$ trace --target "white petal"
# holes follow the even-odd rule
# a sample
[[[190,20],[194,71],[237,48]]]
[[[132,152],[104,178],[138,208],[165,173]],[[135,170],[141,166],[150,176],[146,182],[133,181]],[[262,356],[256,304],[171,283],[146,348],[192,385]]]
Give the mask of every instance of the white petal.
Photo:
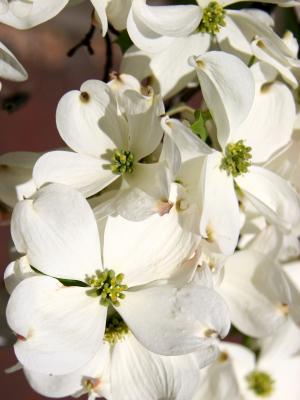
[[[220,169],[222,156],[220,152],[216,152],[211,155],[207,156],[204,165],[202,176],[202,183],[203,193],[202,204],[203,206],[201,218],[200,233],[211,244],[213,251],[221,252],[226,255],[232,254],[236,247],[238,240],[240,228],[240,221],[238,201],[235,192],[233,179],[223,170]]]
[[[7,12],[9,6],[8,5],[8,4],[7,0],[0,0],[0,14],[5,14],[3,13]]]
[[[100,20],[102,29],[102,36],[105,36],[107,33],[108,26],[108,22],[106,12],[106,6],[107,0],[103,1],[94,0],[90,0],[95,9],[96,13],[96,14]]]
[[[275,82],[270,84],[257,85],[255,99],[251,110],[246,120],[234,131],[230,137],[231,142],[235,142],[242,139],[247,145],[251,147],[252,161],[255,163],[261,163],[266,161],[276,152],[290,142],[296,116],[295,104],[293,96],[287,86],[280,82]]]
[[[240,392],[238,384],[236,375],[231,362],[229,360],[225,361],[217,361],[217,362],[211,366],[205,379],[205,380],[209,380],[209,392],[204,394],[199,398],[208,398],[221,400],[225,400],[229,399],[234,400],[240,400]]]
[[[0,42],[0,76],[1,78],[13,81],[23,81],[27,79],[28,75],[26,71],[16,58],[8,49],[4,44]],[[0,17],[1,20],[1,14]]]
[[[132,188],[127,190],[122,190],[119,194],[114,205],[114,210],[117,214],[126,219],[132,221],[142,221],[159,211],[158,208],[158,200],[154,197],[150,195],[138,188]],[[99,208],[97,207],[96,211],[99,216]]]
[[[181,227],[179,223],[176,210],[172,209],[169,213],[162,216],[156,214],[140,222],[134,222],[123,219],[120,217],[108,219],[105,228],[103,254],[104,264],[106,268],[114,268],[118,272],[124,273],[126,282],[131,286],[140,284],[162,278],[167,278],[173,273],[180,270],[182,262],[190,258],[195,250],[199,241],[199,237],[188,230]]]
[[[253,51],[256,58],[274,67],[281,75],[283,79],[295,89],[299,86],[295,76],[291,70],[291,67],[285,54],[280,53],[280,49],[273,45],[273,43],[267,38],[260,38],[260,37],[251,43]]]
[[[98,300],[86,295],[86,288],[74,287],[65,287],[55,279],[43,276],[24,280],[17,286],[10,298],[7,309],[7,320],[12,330],[17,333],[19,339],[15,345],[15,352],[18,359],[25,367],[37,372],[61,375],[74,371],[89,361],[96,353],[100,345],[104,333],[107,308],[100,305]]]
[[[108,4],[106,10],[107,15],[110,22],[113,26],[115,29],[120,31],[126,29],[126,24],[128,15],[132,2],[132,0],[111,0]]]
[[[255,86],[253,77],[250,70],[241,60],[234,56],[221,51],[211,51],[202,56],[196,58],[193,62],[196,69],[204,99],[212,115],[217,127],[218,140],[223,148],[226,144],[230,132],[233,132],[248,115],[254,99]]]
[[[257,269],[265,265],[265,257],[252,251],[239,251],[229,258],[225,265],[225,275],[219,290],[218,290],[228,303],[230,311],[232,323],[241,331],[246,334],[255,337],[260,337],[268,335],[272,333],[285,321],[285,317],[280,311],[279,302],[273,301],[268,298],[266,294],[257,287],[254,282],[255,274],[258,274]]]
[[[259,233],[248,247],[250,249],[260,253],[264,254],[272,259],[276,260],[279,252],[283,244],[283,233],[278,230],[276,226],[270,225],[267,226]]]
[[[167,47],[174,37],[186,36],[193,32],[199,25],[201,18],[201,9],[193,5],[161,6],[150,6],[146,4],[146,0],[133,0],[132,7],[128,18],[127,25],[128,33],[136,46],[143,50],[151,52],[157,52]]]
[[[298,400],[300,393],[300,383],[299,379],[300,367],[300,357],[295,357],[288,359],[282,359],[278,362],[275,363],[270,360],[265,359],[259,361],[257,368],[268,373],[272,378],[275,382],[275,390],[272,394],[272,400],[280,400],[286,398],[290,400]]]
[[[173,182],[176,178],[178,172],[179,172],[181,164],[181,157],[180,152],[177,146],[173,140],[169,135],[164,135],[163,142],[163,144],[160,157],[160,161],[161,161],[165,160],[167,164],[170,171],[170,178],[171,178]]]
[[[185,125],[181,122],[175,119],[172,119],[168,117],[162,118],[162,125],[165,131],[176,144],[180,152],[182,162],[201,156],[205,156],[212,153],[212,149],[207,145]]]
[[[138,48],[142,50],[150,53],[154,53],[162,51],[170,45],[174,41],[174,37],[164,36],[160,35],[148,28],[144,22],[139,19],[139,17],[134,14],[131,7],[128,17],[127,22],[127,27],[128,33],[132,41]]]
[[[280,177],[267,169],[255,166],[251,166],[247,174],[245,174],[236,178],[236,181],[246,196],[257,209],[272,223],[284,230],[290,230],[300,221],[300,204],[298,195],[290,185],[290,184]]]
[[[107,84],[112,90],[117,97],[118,106],[120,109],[120,106],[123,100],[123,94],[128,90],[133,90],[139,93],[141,93],[141,83],[133,76],[129,74],[121,73],[112,73],[110,76],[111,79]],[[122,111],[123,113],[123,108]]]
[[[220,343],[220,350],[225,352],[228,354],[230,363],[231,363],[234,369],[235,374],[239,377],[244,377],[250,370],[254,369],[256,361],[255,358],[255,354],[249,349],[239,344],[232,343],[224,341]]]
[[[39,159],[35,165],[33,172],[34,181],[38,187],[40,187],[47,183],[55,182],[71,186],[80,191],[87,197],[91,196],[103,189],[120,176],[112,172],[109,164],[109,160],[98,159],[87,155],[64,151],[54,151],[45,154]]]
[[[121,62],[120,71],[123,73],[132,75],[141,81],[152,74],[149,64],[151,55],[150,54],[139,49],[135,46],[131,46],[125,53],[122,58]]]
[[[102,389],[105,383],[103,378],[103,372],[109,364],[109,353],[110,349],[108,344],[100,344],[100,348],[94,357],[85,365],[74,372],[69,374],[56,376],[47,374],[43,374],[38,372],[27,369],[24,369],[24,373],[30,385],[35,391],[44,396],[58,398],[72,395],[76,395],[79,391],[84,391],[83,386],[85,379],[90,379],[96,383],[97,385],[97,391]],[[100,384],[97,384],[98,380]]]
[[[232,10],[228,9],[226,12],[225,20],[226,24],[220,31],[217,35],[217,39],[220,44],[221,50],[226,51],[228,44],[234,48],[234,49],[247,54],[252,54],[252,50],[248,38],[244,34],[242,29],[236,24],[234,20],[230,17]]]
[[[57,15],[66,5],[68,2],[68,0],[36,0],[31,3],[26,3],[26,9],[24,9],[24,1],[18,1],[13,10],[10,10],[5,14],[0,15],[0,21],[6,24],[14,27],[18,29],[27,29],[37,25],[50,19]],[[24,12],[26,13],[24,16]]]
[[[4,275],[4,281],[6,289],[10,294],[18,284],[25,279],[31,277],[39,275],[31,268],[27,258],[28,257],[24,256],[19,259],[10,263],[5,270]]]
[[[108,150],[112,150],[122,145],[121,135],[122,129],[117,112],[117,106],[115,98],[109,86],[100,81],[94,80],[88,80],[81,86],[80,91],[74,90],[67,93],[62,97],[58,104],[56,115],[56,120],[58,129],[62,138],[74,151],[99,158],[104,155]]]
[[[299,49],[299,45],[297,39],[293,34],[291,31],[286,31],[283,36],[282,39],[285,45],[288,47],[292,54],[293,58],[297,59],[297,57]]]
[[[199,374],[197,364],[193,361],[192,356],[168,357],[159,356],[148,351],[135,339],[133,335],[129,334],[115,345],[112,354],[112,389],[113,399],[129,400],[134,399],[152,400],[161,399],[170,399],[185,400],[191,398],[199,379]],[[121,386],[120,382],[124,383]]]
[[[299,337],[300,332],[299,327],[297,327],[291,319],[288,319],[286,323],[281,326],[273,335],[265,338],[263,338],[259,341],[259,345],[261,350],[260,357],[263,362],[263,359],[278,365],[283,359],[287,359],[299,352],[300,348]]]
[[[134,188],[136,187],[142,190],[157,200],[161,200],[168,199],[169,195],[170,175],[166,161],[154,163],[149,164],[145,163],[138,163],[134,165],[134,169],[133,173],[124,175],[124,181],[126,181],[130,188]]]
[[[176,38],[167,48],[162,51],[151,56],[150,66],[151,70],[159,84],[160,92],[163,97],[171,97],[176,93],[183,89],[195,76],[194,68],[188,63],[188,58],[194,54],[200,55],[205,53],[208,49],[210,45],[210,37],[208,34],[197,33],[184,37]]]
[[[85,280],[86,274],[94,274],[96,269],[101,269],[101,258],[97,224],[91,209],[82,195],[78,192],[66,186],[58,184],[52,184],[39,190],[33,199],[21,201],[15,207],[12,218],[12,236],[18,252],[27,254],[30,264],[40,271],[52,276],[69,279]]]
[[[39,157],[39,153],[23,152],[14,152],[10,153],[7,153],[0,156],[0,199],[6,204],[12,207],[16,204],[17,201],[24,198],[21,196],[29,197],[35,192],[35,186],[32,181],[31,177],[34,164]]]
[[[146,0],[133,0],[132,5],[133,14],[138,17],[148,28],[161,35],[179,37],[186,36],[193,32],[198,26],[200,22],[202,14],[201,10],[199,7],[192,5],[160,6],[150,6],[146,4]]]
[[[163,105],[160,97],[156,96],[152,93],[148,96],[144,96],[137,92],[132,90],[129,90],[124,93],[123,103],[126,109],[126,117],[128,122],[129,136],[129,147],[134,155],[136,161],[140,160],[154,151],[161,141],[163,133],[160,123],[160,117]]]
[[[176,355],[185,354],[214,344],[216,340],[212,337],[218,334],[223,338],[228,332],[230,324],[227,308],[223,300],[214,290],[192,284],[179,289],[171,285],[161,284],[142,286],[128,291],[118,310],[122,317],[138,340],[152,352],[165,355]]]
[[[300,296],[300,286],[299,282],[300,274],[300,265],[298,261],[288,263],[283,266],[283,271],[288,281],[291,292],[291,304],[289,307],[289,311],[291,316],[296,324],[300,327],[300,312],[299,308]]]

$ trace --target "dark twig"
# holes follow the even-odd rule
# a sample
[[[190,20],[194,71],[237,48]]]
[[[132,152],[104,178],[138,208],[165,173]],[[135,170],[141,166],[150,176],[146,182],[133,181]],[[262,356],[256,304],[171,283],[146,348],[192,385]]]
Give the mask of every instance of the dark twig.
[[[108,27],[110,32],[117,36],[120,34],[120,31],[116,30],[109,22]]]
[[[87,48],[89,54],[92,55],[94,54],[94,51],[91,44],[91,41],[95,32],[95,27],[92,23],[91,26],[89,30],[83,39],[76,45],[67,52],[67,56],[70,57],[72,57],[79,48],[82,47],[82,46]]]
[[[113,55],[111,38],[110,37],[109,33],[108,31],[106,35],[104,38],[106,46],[106,59],[103,76],[102,80],[107,83],[109,79],[109,75],[112,69],[113,59]]]

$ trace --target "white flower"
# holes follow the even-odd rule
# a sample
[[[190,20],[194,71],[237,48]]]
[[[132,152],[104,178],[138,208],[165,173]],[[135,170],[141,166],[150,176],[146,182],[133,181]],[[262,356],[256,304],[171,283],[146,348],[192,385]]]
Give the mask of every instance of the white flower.
[[[195,29],[193,17],[185,24],[186,30],[189,26],[191,30],[187,33],[179,30],[175,33],[169,30],[168,35],[161,30],[159,24],[165,29],[170,17],[171,8],[174,9],[171,26],[181,25],[181,20],[186,15],[187,20],[192,9],[196,16],[196,6],[181,6],[185,12],[181,11],[177,6],[166,6],[154,7],[147,5],[144,0],[134,0],[131,12],[128,19],[128,30],[135,45],[126,52],[122,61],[121,70],[135,76],[141,80],[150,76],[163,97],[170,97],[182,89],[195,78],[195,74],[187,59],[194,55],[202,55],[217,43],[221,50],[241,56],[246,60],[254,56],[275,68],[292,87],[297,87],[297,81],[292,71],[293,67],[300,67],[296,52],[291,49],[289,44],[279,38],[272,28],[274,22],[268,14],[260,10],[234,10],[223,8],[235,2],[211,1],[199,1],[199,12],[202,17],[201,21]]]
[[[205,144],[187,127],[175,119],[169,119],[165,118],[163,124],[166,132],[175,142],[180,150],[182,161],[182,166],[176,177],[182,182],[183,187],[187,187],[191,199],[198,204],[201,211],[201,218],[198,223],[201,236],[208,239],[208,241],[216,245],[215,251],[231,255],[236,246],[240,228],[238,204],[234,190],[233,181],[219,166],[222,157],[220,153],[210,148]],[[237,58],[222,52],[209,52],[200,59],[203,66],[203,73],[201,77],[201,84],[203,95],[216,123],[219,132],[225,137],[227,132],[234,131],[247,116],[253,103],[254,91],[254,81],[249,69]]]
[[[63,139],[75,152],[63,151],[56,151],[47,153],[39,159],[34,168],[33,175],[34,180],[38,187],[48,182],[56,182],[70,185],[80,190],[88,197],[98,192],[118,179],[128,187],[142,187],[149,184],[149,178],[164,166],[158,163],[151,164],[141,163],[140,160],[152,153],[160,143],[163,133],[160,123],[160,115],[163,111],[160,98],[152,93],[148,95],[143,95],[134,90],[116,93],[107,85],[101,81],[91,80],[83,84],[80,91],[72,91],[63,96],[58,105],[56,118],[58,129]],[[122,96],[122,103],[120,107],[116,99]],[[120,115],[120,108],[125,112]]]
[[[12,221],[12,234],[18,251],[26,254],[31,265],[48,276],[42,275],[28,278],[19,283],[13,291],[8,304],[7,315],[8,323],[19,339],[15,345],[15,352],[20,362],[30,370],[61,375],[74,371],[81,367],[95,355],[103,338],[108,306],[115,308],[138,340],[151,351],[167,355],[175,355],[188,353],[198,349],[206,352],[208,346],[214,345],[216,335],[225,336],[229,328],[228,311],[222,299],[213,289],[199,284],[187,283],[182,278],[196,267],[194,259],[188,260],[183,267],[180,282],[175,278],[168,281],[155,280],[160,276],[159,266],[151,263],[151,259],[134,260],[134,254],[130,263],[110,240],[104,244],[103,253],[101,258],[100,241],[96,221],[88,204],[81,194],[68,187],[56,183],[40,189],[32,199],[19,202],[14,211]],[[76,280],[81,282],[65,286],[59,279]],[[150,280],[148,272],[151,265],[153,272]],[[122,238],[130,244],[130,235]],[[170,268],[165,261],[163,268]],[[137,240],[135,246],[140,246]]]
[[[262,341],[261,346],[260,353],[257,361],[255,361],[255,354],[248,349],[240,345],[224,342],[220,344],[221,352],[218,361],[206,370],[202,377],[202,381],[206,383],[201,386],[198,392],[193,398],[193,400],[239,400],[242,398],[246,400],[252,400],[264,398],[272,400],[280,400],[287,398],[290,400],[298,400],[300,393],[299,375],[300,369],[300,357],[296,354],[299,350],[299,330],[290,322],[284,326],[273,336]]]
[[[212,150],[203,163],[202,183],[203,191],[201,226],[200,234],[215,242],[224,249],[237,243],[240,224],[240,217],[234,185],[238,186],[242,193],[267,220],[275,224],[285,231],[289,231],[298,224],[300,216],[299,198],[288,182],[260,165],[266,161],[290,140],[295,118],[295,107],[292,95],[286,86],[279,83],[265,84],[257,82],[253,106],[252,82],[247,69],[242,63],[238,63],[233,56],[219,52],[211,52],[195,61],[203,95],[217,128],[217,138],[223,152]],[[189,159],[197,159],[204,156],[195,147],[187,143],[202,142],[187,128],[179,128],[179,122],[172,120],[166,123],[169,127],[168,131],[182,152],[190,152]]]
[[[229,306],[232,323],[242,332],[253,337],[263,337],[273,333],[285,322],[289,312],[289,304],[291,304],[291,295],[288,283],[278,263],[273,261],[271,253],[263,254],[253,245],[246,250],[242,250],[229,257],[225,263],[224,270],[224,278],[218,290],[221,295],[225,298]],[[265,236],[262,236],[258,239],[266,246],[267,244],[263,241]]]
[[[13,81],[25,81],[28,77],[26,70],[23,67],[16,58],[6,46],[0,41],[0,78],[1,78]],[[0,91],[2,86],[0,81]]]

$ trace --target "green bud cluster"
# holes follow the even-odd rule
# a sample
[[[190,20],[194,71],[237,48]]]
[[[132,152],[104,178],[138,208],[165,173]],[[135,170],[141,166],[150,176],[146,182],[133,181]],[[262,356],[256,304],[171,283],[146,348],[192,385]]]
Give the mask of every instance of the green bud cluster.
[[[129,333],[129,329],[128,327],[119,314],[115,313],[114,313],[107,319],[105,332],[104,336],[104,340],[108,342],[108,343],[112,345],[116,344],[116,342],[121,340]]]
[[[127,150],[122,150],[116,149],[118,150],[115,150],[111,159],[111,168],[112,172],[117,174],[132,173],[133,171],[134,162],[134,158],[133,153]]]
[[[244,173],[248,172],[248,169],[251,164],[251,159],[252,157],[251,152],[252,148],[245,145],[243,140],[239,140],[239,141],[235,143],[231,143],[227,145],[225,151],[225,155],[221,162],[220,168],[226,171],[228,175],[232,175],[234,178]]]
[[[127,285],[122,284],[125,275],[121,273],[115,276],[115,271],[106,269],[103,271],[96,271],[96,275],[91,276],[86,278],[86,283],[93,288],[87,291],[88,296],[96,297],[100,296],[100,304],[104,306],[108,306],[111,304],[116,307],[120,305],[120,299],[124,299],[126,294],[122,293],[128,289]]]
[[[218,4],[218,2],[214,1],[210,2],[206,8],[204,8],[201,22],[199,26],[199,31],[203,33],[208,33],[214,35],[220,31],[220,27],[224,26],[226,25],[225,16],[226,12],[223,8],[222,5]]]
[[[259,371],[254,371],[252,372],[246,376],[246,380],[248,384],[248,388],[254,392],[257,396],[264,397],[268,397],[272,394],[274,390],[274,386],[275,382],[274,381],[270,376],[270,375],[265,372]]]

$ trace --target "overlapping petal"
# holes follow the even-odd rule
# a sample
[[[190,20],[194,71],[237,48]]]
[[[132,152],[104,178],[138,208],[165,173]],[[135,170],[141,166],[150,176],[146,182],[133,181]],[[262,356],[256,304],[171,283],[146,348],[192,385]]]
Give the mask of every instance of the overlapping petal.
[[[18,203],[14,210],[12,218],[12,236],[18,252],[27,254],[30,264],[40,271],[55,277],[85,281],[86,274],[94,274],[96,270],[101,269],[101,259],[100,246],[97,225],[92,211],[82,194],[66,186],[58,184],[52,184],[39,190],[33,199],[24,200]]]
[[[175,355],[186,354],[214,344],[216,334],[222,337],[227,335],[230,325],[227,307],[224,301],[213,289],[193,284],[178,288],[170,284],[155,284],[144,286],[128,291],[118,311],[139,341],[150,351],[165,355]]]
[[[268,170],[257,166],[251,166],[248,173],[236,178],[236,181],[244,193],[254,206],[272,223],[287,231],[292,229],[299,222],[300,218],[299,197],[290,184],[279,176]]]
[[[18,29],[27,29],[35,26],[50,19],[55,16],[65,7],[69,0],[34,0],[31,2],[25,2],[21,0],[12,1],[9,8],[5,14],[0,15],[0,22],[4,23]]]
[[[204,99],[212,115],[217,127],[217,132],[219,143],[224,148],[231,133],[239,126],[249,113],[253,103],[255,90],[254,80],[250,70],[241,60],[234,56],[224,52],[211,51],[202,56],[190,60],[194,66],[195,66]]]
[[[11,328],[17,335],[18,339],[15,345],[15,352],[20,362],[29,369],[41,373],[61,375],[74,371],[89,361],[97,352],[104,333],[107,308],[100,305],[97,299],[91,297],[86,294],[86,288],[74,287],[65,287],[58,280],[45,276],[40,276],[26,279],[17,286],[10,298],[7,309],[7,319]]]

